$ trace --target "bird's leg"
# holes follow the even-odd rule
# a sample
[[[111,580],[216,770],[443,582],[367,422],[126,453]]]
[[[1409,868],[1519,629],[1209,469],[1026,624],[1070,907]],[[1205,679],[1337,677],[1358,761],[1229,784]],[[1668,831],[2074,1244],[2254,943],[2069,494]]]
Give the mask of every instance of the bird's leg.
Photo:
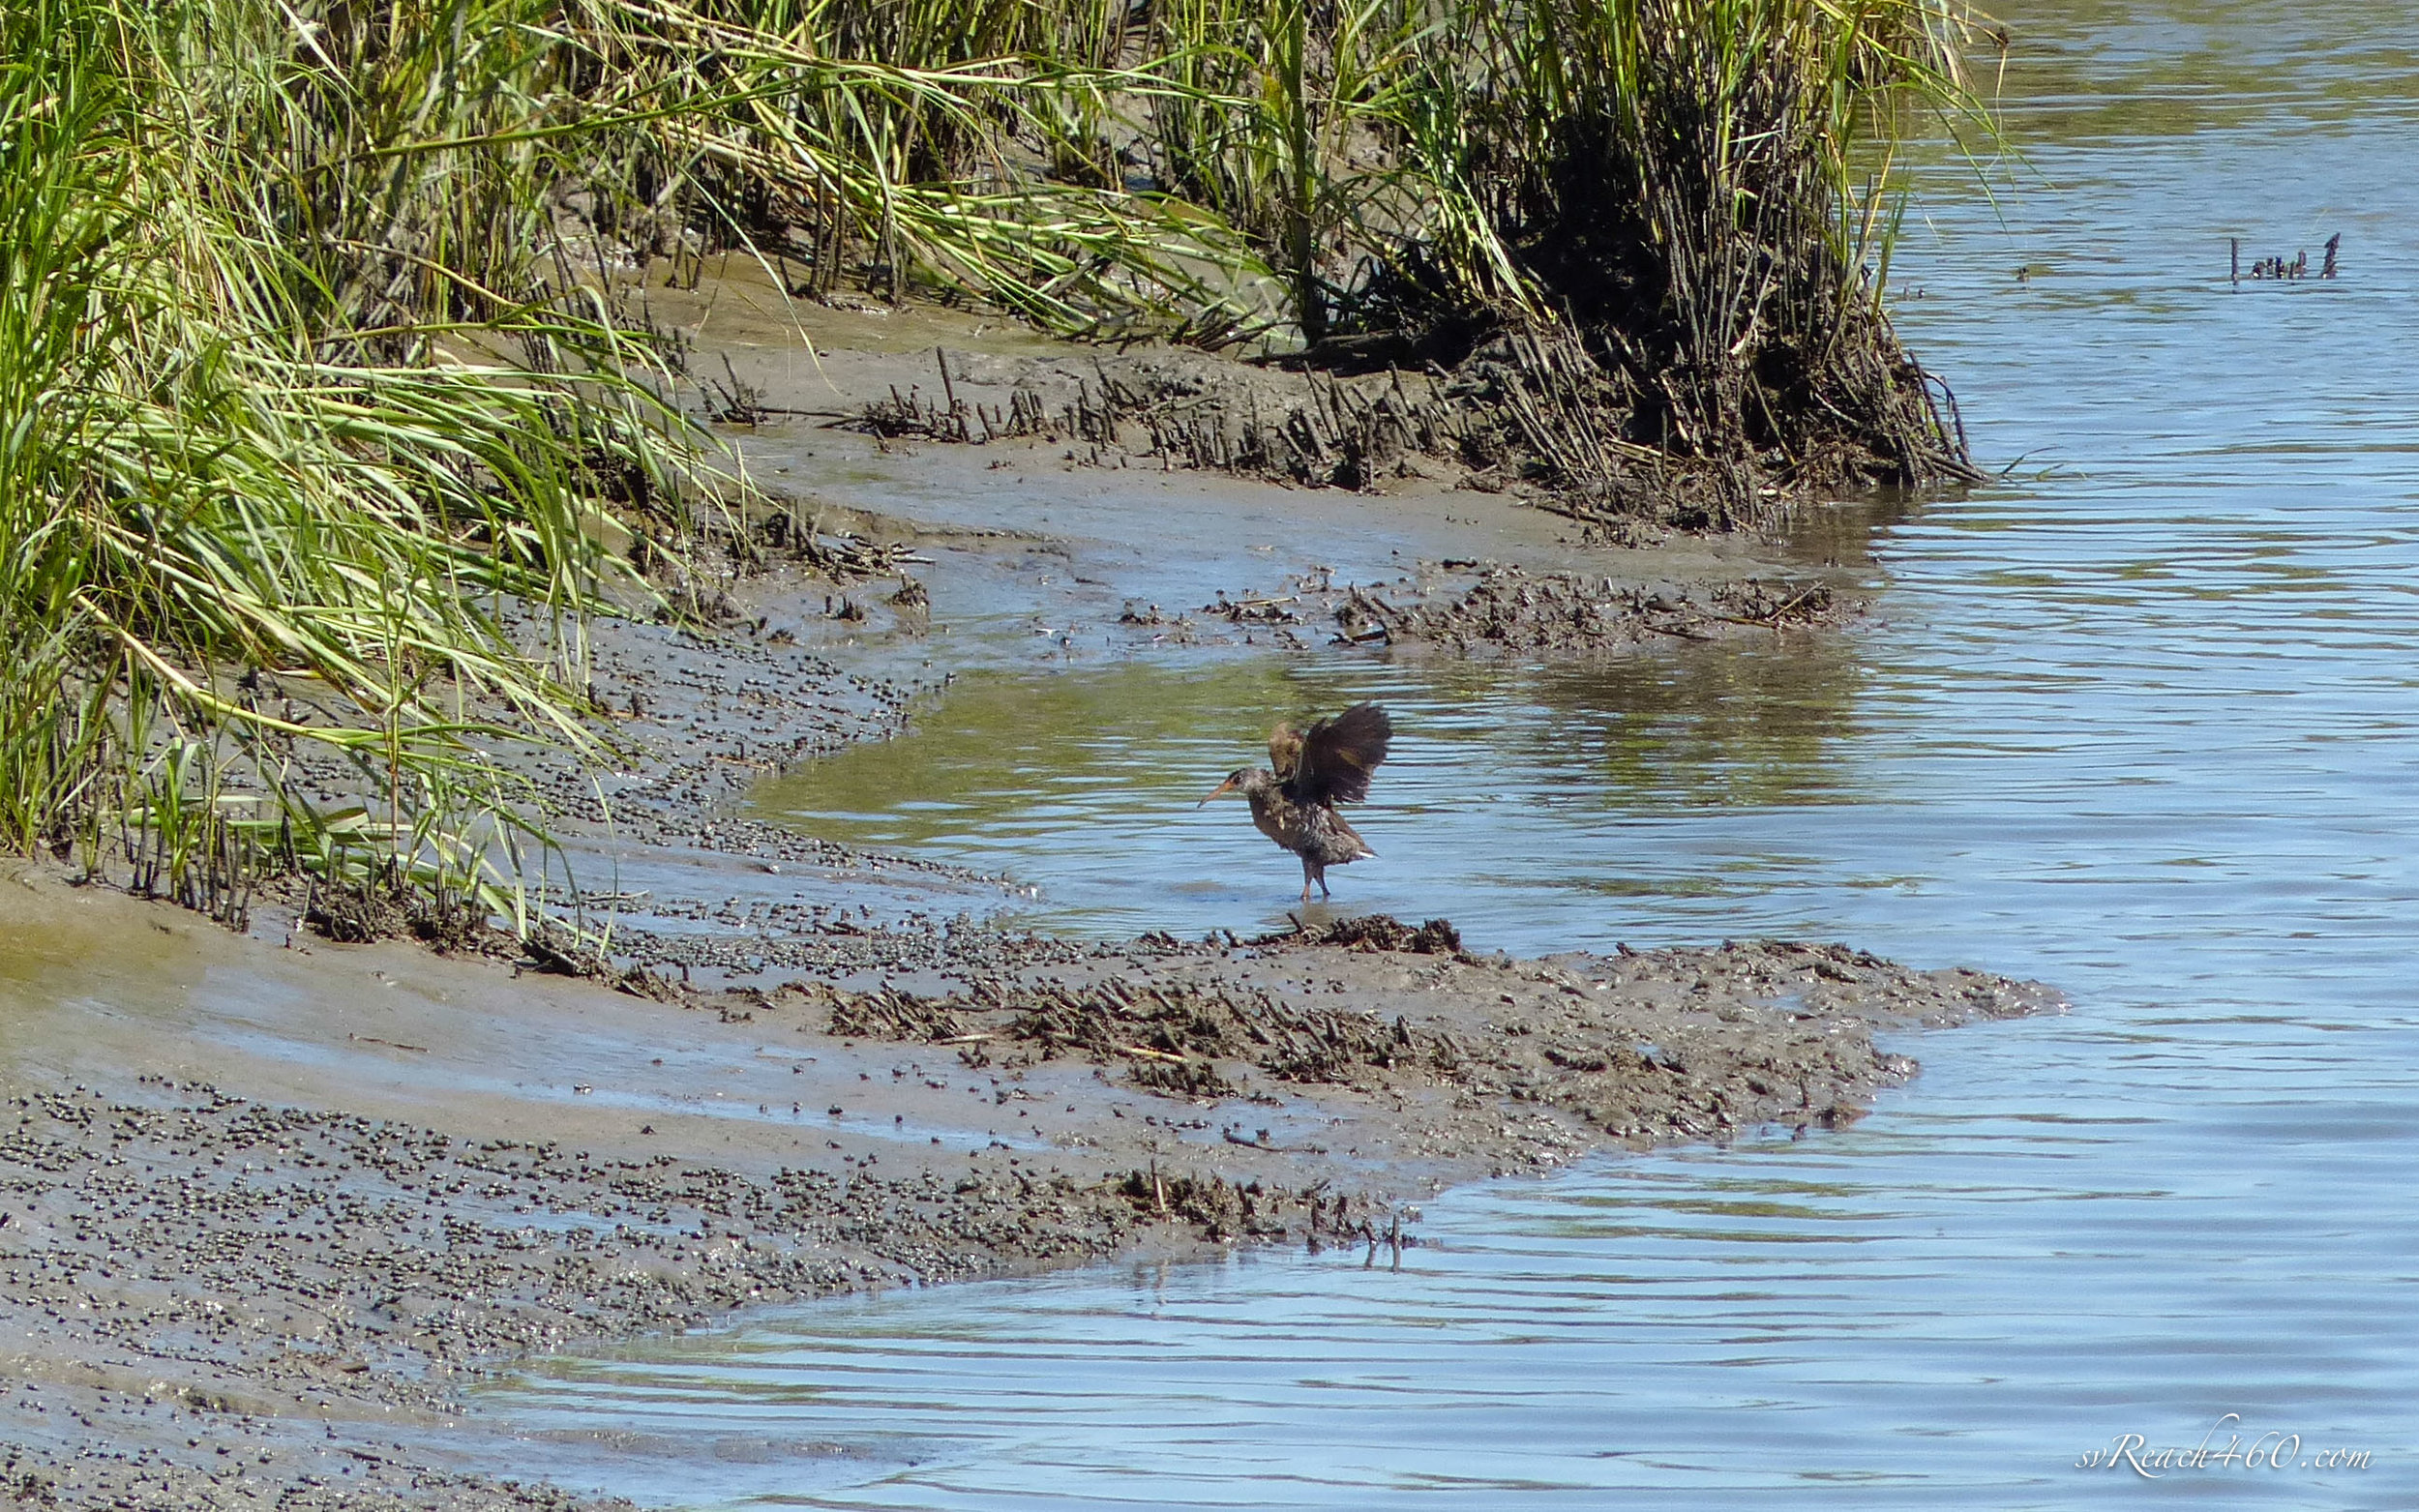
[[[1304,882],[1299,900],[1304,904],[1309,903],[1312,883],[1315,877],[1314,864],[1307,856],[1300,858],[1304,875]]]

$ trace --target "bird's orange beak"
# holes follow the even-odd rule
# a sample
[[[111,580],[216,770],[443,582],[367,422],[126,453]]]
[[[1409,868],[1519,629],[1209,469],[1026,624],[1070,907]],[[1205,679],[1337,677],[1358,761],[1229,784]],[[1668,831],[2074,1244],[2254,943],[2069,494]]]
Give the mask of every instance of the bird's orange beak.
[[[1239,786],[1235,778],[1231,777],[1197,803],[1196,808],[1204,806],[1212,799],[1237,789]]]

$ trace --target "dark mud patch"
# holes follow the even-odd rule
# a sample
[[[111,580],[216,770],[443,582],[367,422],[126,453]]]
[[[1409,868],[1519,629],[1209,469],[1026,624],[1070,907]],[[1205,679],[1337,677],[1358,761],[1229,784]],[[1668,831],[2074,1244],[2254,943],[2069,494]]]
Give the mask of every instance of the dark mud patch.
[[[551,1143],[463,1140],[430,1128],[247,1102],[196,1084],[164,1084],[141,1103],[65,1091],[10,1098],[15,1127],[0,1139],[0,1281],[9,1301],[0,1324],[13,1343],[10,1491],[30,1504],[182,1506],[276,1505],[554,1506],[569,1497],[432,1468],[429,1461],[509,1464],[509,1451],[457,1421],[452,1388],[465,1370],[507,1355],[706,1323],[738,1307],[876,1286],[928,1283],[1106,1257],[1130,1244],[1148,1220],[1112,1183],[1039,1172],[881,1175],[871,1170],[786,1170],[761,1180],[679,1155],[612,1159]]]
[[[1462,489],[1511,492],[1574,520],[1600,543],[1630,545],[1658,529],[1758,529],[1806,500],[1877,476],[1844,455],[1777,468],[1687,456],[1622,438],[1637,398],[1576,342],[1508,331],[1458,357],[1450,369],[1405,351],[1324,366],[1296,361],[1254,364],[1186,349],[1007,356],[934,347],[919,378],[889,367],[887,383],[841,407],[833,421],[885,442],[906,439],[971,446],[1017,445],[1057,450],[1065,461],[1090,467],[1206,470],[1311,488],[1379,490],[1407,478],[1444,479]],[[1972,482],[1972,469],[1957,461],[1945,475]]]
[[[1364,951],[1387,951],[1463,958],[1461,933],[1447,919],[1431,919],[1415,928],[1384,913],[1359,916],[1317,925],[1305,925],[1297,917],[1293,934],[1266,935],[1252,941],[1256,945],[1306,944],[1338,946]]]
[[[1753,578],[1696,590],[1683,585],[1661,590],[1569,573],[1533,573],[1514,567],[1489,566],[1466,588],[1400,598],[1382,587],[1352,590],[1334,610],[1337,639],[1347,643],[1434,647],[1461,656],[1553,653],[1581,655],[1667,638],[1707,641],[1752,632],[1833,624],[1862,608],[1822,582],[1770,582]]]
[[[1383,916],[1229,949],[1208,946],[1145,956],[1100,952],[1075,973],[978,978],[963,993],[796,991],[802,1005],[820,995],[832,1035],[911,1042],[1011,1076],[1063,1056],[1120,1071],[1125,1083],[1177,1100],[1269,1104],[1333,1091],[1393,1099],[1398,1133],[1437,1152],[1461,1140],[1456,1159],[1499,1170],[1526,1153],[1459,1115],[1526,1104],[1568,1114],[1576,1143],[1722,1138],[1758,1124],[1834,1125],[1859,1115],[1876,1089],[1906,1080],[1915,1063],[1875,1046],[1876,1028],[2019,1016],[2057,1006],[2056,995],[2038,986],[1967,970],[1919,972],[1839,945],[1755,942],[1527,962],[1482,961],[1445,943],[1455,935],[1443,920],[1414,930]]]
[[[1576,659],[1675,640],[1711,642],[1755,633],[1836,626],[1864,612],[1864,600],[1822,579],[1746,578],[1709,582],[1652,583],[1575,572],[1532,570],[1513,564],[1450,560],[1419,563],[1416,571],[1384,582],[1338,584],[1331,574],[1314,574],[1261,591],[1226,596],[1174,615],[1156,606],[1127,605],[1120,625],[1160,642],[1202,644],[1205,627],[1224,625],[1247,640],[1304,650],[1320,644],[1409,649],[1471,658],[1547,654]]]
[[[1462,1056],[1448,1036],[1433,1030],[1414,1031],[1400,1016],[1390,1024],[1370,1014],[1294,1004],[1268,990],[1195,978],[1138,982],[1120,975],[1075,987],[1055,983],[982,981],[971,993],[928,999],[891,990],[840,998],[829,1021],[834,1035],[881,1035],[956,1048],[968,1063],[1016,1069],[1066,1053],[1125,1068],[1131,1083],[1174,1096],[1215,1100],[1241,1095],[1239,1084],[1219,1070],[1220,1061],[1242,1060],[1276,1082],[1355,1085],[1357,1077],[1415,1064],[1449,1081]]]

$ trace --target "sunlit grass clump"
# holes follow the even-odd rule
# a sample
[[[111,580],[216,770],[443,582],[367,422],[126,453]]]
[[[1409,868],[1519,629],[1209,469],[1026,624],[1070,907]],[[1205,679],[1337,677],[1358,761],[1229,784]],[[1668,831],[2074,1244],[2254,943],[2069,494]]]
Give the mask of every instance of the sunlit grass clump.
[[[542,229],[510,144],[380,158],[381,133],[416,139],[477,125],[500,80],[425,57],[408,92],[380,66],[331,67],[358,38],[294,27],[284,8],[237,0],[166,7],[111,0],[30,0],[0,26],[0,846],[153,854],[160,885],[184,897],[223,885],[259,842],[324,850],[326,817],[292,801],[287,765],[312,751],[357,759],[378,822],[337,833],[409,869],[431,865],[435,823],[517,813],[465,737],[487,730],[583,740],[564,673],[575,642],[517,646],[494,616],[505,602],[576,615],[612,566],[592,544],[599,511],[638,508],[694,477],[694,460],[644,384],[642,356],[539,273]],[[415,117],[377,118],[408,96]]]
[[[1966,73],[1966,47],[1986,35],[1956,0],[1169,0],[1150,10],[1183,77],[1205,92],[1153,101],[1153,154],[1173,184],[1250,233],[1299,338],[1339,362],[1455,363],[1508,331],[1538,339],[1509,352],[1542,405],[1540,444],[1561,486],[1604,490],[1657,459],[1716,481],[1734,501],[1765,485],[1930,484],[1972,476],[1961,436],[1893,333],[1881,299],[1905,191],[1899,146],[1917,129],[1986,142],[1992,128]]]

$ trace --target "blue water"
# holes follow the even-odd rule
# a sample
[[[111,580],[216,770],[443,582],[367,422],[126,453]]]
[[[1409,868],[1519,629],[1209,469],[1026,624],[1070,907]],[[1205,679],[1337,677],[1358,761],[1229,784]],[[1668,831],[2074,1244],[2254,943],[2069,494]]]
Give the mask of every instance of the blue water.
[[[1888,583],[1872,621],[1824,648],[1673,653],[1602,669],[1451,669],[1343,659],[1181,675],[1257,679],[1292,707],[1384,696],[1407,731],[1361,825],[1386,858],[1335,877],[1352,905],[1453,917],[1481,948],[1532,949],[1771,934],[1837,937],[1919,964],[1969,963],[2058,983],[2071,1015],[1920,1038],[1924,1075],[1849,1132],[1591,1166],[1548,1182],[1460,1190],[1432,1204],[1402,1265],[1262,1253],[1210,1267],[1088,1273],[804,1309],[711,1337],[538,1368],[492,1399],[544,1434],[643,1425],[675,1442],[593,1467],[595,1484],[704,1506],[768,1499],[835,1506],[2093,1506],[2170,1503],[2326,1508],[2419,1505],[2419,71],[2408,15],[2328,2],[2292,8],[2057,5],[2016,15],[2009,131],[2026,158],[1993,201],[1943,168],[1896,261],[1905,332],[1957,389],[1979,456],[2017,466],[2004,482],[1875,527]],[[1246,730],[1105,721],[1041,810],[937,793],[946,818],[825,815],[1033,880],[1043,923],[1107,931],[1281,919],[1293,867],[1236,819],[1178,804],[1247,755]],[[2341,231],[2345,276],[2333,283],[2228,285],[2227,240],[2288,256]],[[2222,1451],[2230,1433],[2263,1456],[2157,1475],[2077,1467],[2120,1438]],[[1165,797],[1166,818],[1132,818],[1137,789]]]

